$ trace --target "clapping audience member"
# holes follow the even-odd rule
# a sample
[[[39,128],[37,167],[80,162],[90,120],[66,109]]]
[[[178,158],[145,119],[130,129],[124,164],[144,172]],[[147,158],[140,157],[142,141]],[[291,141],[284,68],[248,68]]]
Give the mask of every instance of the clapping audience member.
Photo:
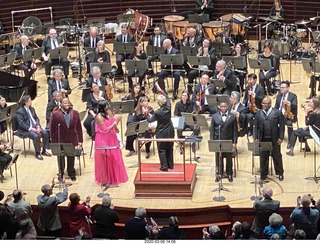
[[[224,240],[225,238],[225,237],[222,232],[221,232],[219,227],[215,225],[211,225],[207,231],[207,228],[203,228],[202,232],[203,234],[203,239],[206,240]]]
[[[184,239],[184,235],[183,234],[179,228],[179,222],[177,217],[175,216],[171,216],[169,219],[167,227],[163,227],[160,231],[160,234],[159,239],[172,240],[180,240]]]
[[[242,221],[241,228],[241,238],[240,236],[239,240],[256,240],[255,236],[254,238],[254,234],[251,230],[251,226],[248,222],[244,221],[243,223]]]
[[[16,235],[15,239],[18,240],[36,240],[36,233],[34,227],[35,226],[31,227],[28,220],[26,219],[22,221],[20,221],[19,226],[19,230],[17,234]]]
[[[135,210],[135,217],[129,220],[125,223],[125,233],[126,231],[125,239],[128,240],[145,240],[150,234],[147,224],[146,219],[147,213],[145,208],[141,207],[140,207]]]
[[[240,238],[241,234],[241,222],[238,221],[234,222],[234,223],[232,227],[232,232],[231,236],[228,236],[227,239],[230,240],[235,240]]]
[[[269,221],[270,225],[265,227],[264,232],[263,232],[265,236],[267,239],[271,239],[271,238],[274,234],[278,234],[280,239],[285,239],[287,236],[287,231],[285,226],[283,225],[282,224],[283,219],[279,214],[275,213],[274,213],[269,217]]]

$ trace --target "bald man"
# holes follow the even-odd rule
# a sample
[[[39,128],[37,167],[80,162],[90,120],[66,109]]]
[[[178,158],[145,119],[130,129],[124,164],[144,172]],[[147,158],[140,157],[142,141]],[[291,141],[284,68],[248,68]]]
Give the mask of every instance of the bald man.
[[[255,115],[256,125],[253,130],[255,130],[253,135],[256,142],[272,142],[272,147],[271,154],[274,164],[275,171],[278,176],[280,181],[283,181],[284,178],[283,173],[284,173],[283,166],[281,150],[281,144],[284,138],[284,130],[285,126],[284,121],[284,117],[280,110],[271,107],[271,98],[267,96],[262,100],[262,109],[258,111]],[[270,153],[269,151],[262,151],[260,154],[260,174],[261,180],[265,180],[268,174],[269,157]]]

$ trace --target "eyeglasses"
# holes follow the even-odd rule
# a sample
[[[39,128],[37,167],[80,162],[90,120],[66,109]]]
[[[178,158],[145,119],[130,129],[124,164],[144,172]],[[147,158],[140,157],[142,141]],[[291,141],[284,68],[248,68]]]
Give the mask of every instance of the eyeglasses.
[[[289,88],[287,87],[280,87],[280,89]]]

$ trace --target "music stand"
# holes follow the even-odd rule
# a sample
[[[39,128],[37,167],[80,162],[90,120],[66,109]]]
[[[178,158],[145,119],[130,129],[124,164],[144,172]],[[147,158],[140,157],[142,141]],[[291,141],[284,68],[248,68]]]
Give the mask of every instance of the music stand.
[[[71,156],[75,156],[75,148],[73,144],[71,143],[50,143],[50,148],[52,152],[52,155],[59,157]],[[72,186],[72,184],[70,183],[63,183],[62,181],[62,177],[59,177],[59,181],[57,186],[54,187],[59,187],[60,190],[61,188],[61,186],[64,185],[68,186]],[[59,174],[61,174],[61,165],[59,165]],[[62,172],[62,174],[63,176],[64,172]],[[60,163],[60,159],[58,162]]]
[[[92,62],[93,60],[94,55],[95,51],[95,48],[91,47],[84,47],[85,55],[87,62]]]
[[[259,59],[260,63],[261,61],[260,65],[260,69],[265,70],[271,70],[273,68],[271,64],[271,60],[269,59]]]
[[[87,25],[90,26],[103,27],[105,23],[105,18],[98,18],[94,19],[91,19],[87,21]]]
[[[311,137],[314,139],[314,154],[313,152],[314,163],[313,167],[314,171],[314,176],[312,177],[307,177],[304,179],[309,180],[314,180],[317,185],[318,183],[318,181],[320,178],[318,175],[317,177],[317,173],[316,150],[316,145],[320,146],[320,140],[318,135],[315,130],[316,129],[319,132],[319,128],[315,127],[317,126],[312,126],[308,125]],[[319,170],[319,167],[318,168]]]
[[[222,155],[220,155],[224,152],[232,153],[233,152],[232,147],[232,141],[230,140],[220,140],[220,137],[219,140],[208,140],[209,153],[210,152],[214,152],[219,153],[219,163],[218,167],[219,181],[218,188],[216,188],[212,191],[218,191],[219,193],[219,195],[214,197],[213,200],[216,201],[220,202],[225,200],[225,197],[221,196],[221,190],[228,191],[229,193],[229,190],[222,185],[222,173],[224,172],[221,172],[222,168]]]
[[[222,58],[226,63],[227,64],[231,64],[231,66],[233,67],[233,71],[235,69],[245,69],[246,67],[246,61],[244,56],[235,57],[233,56],[223,56]]]
[[[260,62],[261,64],[260,60],[256,59],[249,59],[251,58],[248,59],[249,67],[252,69],[254,69],[254,73],[256,69],[260,69]]]
[[[211,77],[210,81],[218,88],[225,88],[226,86],[223,80],[217,79],[212,79]]]
[[[91,68],[96,66],[100,68],[102,74],[105,75],[111,72],[112,69],[111,64],[112,63],[103,63],[95,62],[91,62],[90,65],[90,70],[93,69]]]
[[[133,113],[134,107],[134,100],[127,100],[123,101],[120,101],[110,102],[110,107],[115,114]],[[120,122],[121,134],[121,138],[123,142],[123,134],[122,119]]]
[[[216,51],[217,52],[215,52],[218,57],[221,57],[223,55],[230,55],[231,51],[230,50],[230,45],[227,43],[213,42],[212,45],[212,47],[214,47]]]
[[[200,24],[207,23],[210,21],[209,14],[188,14],[188,19],[189,23],[196,23]]]
[[[82,89],[82,94],[81,101],[83,102],[87,102],[89,94],[93,91],[90,90],[92,89],[88,87]]]
[[[133,53],[134,51],[135,42],[126,42],[128,43],[120,42],[114,42],[113,49],[114,49],[113,51],[120,54],[124,54],[124,55]]]
[[[154,57],[154,59],[156,63],[156,75],[158,72],[158,66],[159,56],[165,52],[165,50],[161,47],[151,45],[147,45],[146,48],[146,52],[148,56]]]
[[[134,60],[126,59],[125,62],[125,66],[127,70],[128,74],[126,75],[131,76],[143,76],[148,69],[148,63],[146,59],[142,60]]]
[[[196,69],[198,72],[198,76],[200,80],[201,75],[201,71],[203,71],[203,70],[201,66],[207,65],[205,66],[209,67],[211,65],[211,61],[210,57],[191,56],[190,56],[187,56],[187,60],[190,65],[192,66],[196,66],[198,67],[193,69]],[[209,70],[204,70],[207,71],[211,71]]]
[[[181,53],[184,55],[184,60],[187,61],[187,57],[190,56],[196,56],[198,52],[198,47],[182,46],[180,48]]]

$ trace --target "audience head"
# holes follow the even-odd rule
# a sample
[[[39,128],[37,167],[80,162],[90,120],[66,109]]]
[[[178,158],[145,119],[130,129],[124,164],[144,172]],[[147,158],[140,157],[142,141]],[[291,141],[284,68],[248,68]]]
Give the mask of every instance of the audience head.
[[[274,214],[271,214],[269,218],[269,222],[270,226],[280,226],[282,224],[283,218],[281,217],[282,216],[276,213],[272,213]]]
[[[176,227],[176,229],[179,225],[178,218],[175,216],[171,216],[168,221],[169,226],[174,227]]]
[[[275,234],[277,233],[273,234],[270,238],[270,240],[280,240],[281,239],[279,235],[280,234]]]
[[[79,194],[75,193],[71,193],[69,197],[69,198],[71,205],[76,205],[80,203],[80,198]]]
[[[301,203],[302,207],[309,207],[311,203],[311,199],[309,195],[305,194],[306,195],[303,195],[301,199]]]
[[[17,189],[13,191],[13,196],[14,202],[17,202],[22,199],[23,195],[22,191],[19,189]]]
[[[4,192],[2,191],[0,191],[0,202],[4,197]]]
[[[273,190],[271,188],[267,187],[266,187],[262,189],[262,194],[264,198],[271,199],[273,195]]]
[[[244,223],[243,221],[241,225],[242,233],[242,237],[245,239],[249,239],[251,234],[251,226],[248,222],[244,221]]]
[[[136,209],[135,212],[135,217],[142,218],[142,219],[146,217],[147,215],[146,209],[142,207],[140,207]]]
[[[210,234],[210,238],[213,239],[219,238],[221,236],[221,232],[219,227],[215,225],[211,225],[208,230],[209,234]]]
[[[42,186],[41,189],[42,193],[47,196],[50,196],[52,193],[52,187],[48,184],[46,184]]]
[[[306,239],[306,232],[305,234],[304,230],[300,229],[297,229],[294,233],[294,239],[297,240],[302,240]]]
[[[102,205],[108,207],[112,206],[111,205],[111,202],[112,200],[110,196],[111,195],[106,195],[108,196],[103,197],[102,201]]]

